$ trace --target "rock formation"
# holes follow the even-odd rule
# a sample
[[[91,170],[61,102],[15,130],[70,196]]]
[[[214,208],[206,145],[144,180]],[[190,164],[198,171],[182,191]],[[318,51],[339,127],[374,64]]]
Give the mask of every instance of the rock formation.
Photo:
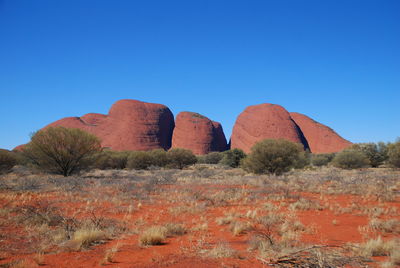
[[[192,150],[195,154],[200,155],[215,151],[222,151],[232,148],[238,148],[248,153],[254,144],[264,139],[283,139],[302,144],[305,149],[309,149],[313,153],[327,153],[338,152],[351,145],[349,141],[345,140],[330,128],[311,119],[303,114],[287,112],[282,106],[273,104],[264,104],[249,106],[239,115],[233,128],[231,139],[228,145],[221,124],[199,114],[190,112],[182,112],[177,115],[175,124],[173,116],[169,108],[164,105],[125,99],[118,101],[112,105],[108,115],[91,113],[78,117],[68,117],[54,122],[45,127],[60,126],[85,130],[95,135],[101,139],[102,146],[116,151],[131,150],[149,150],[161,148],[167,150],[171,147],[178,148],[184,148]],[[18,151],[22,149],[24,145],[20,145],[13,149]]]
[[[311,152],[316,153],[331,153],[340,151],[350,146],[352,143],[344,139],[340,136],[332,129],[320,123],[315,121],[307,116],[299,113],[290,113],[291,116],[298,126],[299,126],[308,142]]]
[[[286,111],[281,105],[270,104],[264,103],[266,104],[255,105],[247,107],[238,117],[233,128],[231,139],[231,148],[238,148],[243,150],[244,152],[249,153],[252,146],[256,143],[264,139],[285,139],[294,142],[303,144],[304,148],[308,149],[308,145],[300,129],[292,119],[288,111]]]
[[[221,124],[217,122],[212,121],[206,117],[196,113],[188,112],[182,112],[177,115],[172,140],[172,148],[183,148],[191,150],[194,154],[201,155],[216,151],[223,151],[227,149],[227,143]]]
[[[174,124],[174,118],[169,108],[161,104],[147,103],[135,100],[120,100],[113,104],[108,115],[92,113],[87,114],[81,117],[70,117],[62,119],[52,123],[45,127],[61,126],[81,129],[89,132],[95,135],[101,139],[102,146],[115,150],[149,150],[162,148],[166,150],[171,147],[171,141]]]

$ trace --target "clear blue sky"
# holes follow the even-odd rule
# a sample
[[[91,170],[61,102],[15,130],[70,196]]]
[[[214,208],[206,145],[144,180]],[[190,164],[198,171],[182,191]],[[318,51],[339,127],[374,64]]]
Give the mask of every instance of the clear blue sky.
[[[246,106],[265,102],[279,104],[291,111],[301,112],[331,127],[344,137],[354,142],[381,141],[394,141],[400,134],[400,1],[378,0],[292,0],[193,1],[65,0],[0,0],[0,148],[10,149],[29,140],[30,134],[51,122],[66,116],[79,116],[89,112],[107,113],[114,101],[125,98],[165,104],[176,114],[181,111],[195,111],[222,123],[228,139],[237,116]]]

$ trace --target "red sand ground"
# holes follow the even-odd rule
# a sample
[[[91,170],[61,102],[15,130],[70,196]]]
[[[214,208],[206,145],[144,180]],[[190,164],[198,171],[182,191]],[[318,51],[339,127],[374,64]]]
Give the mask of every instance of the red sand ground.
[[[251,231],[243,235],[235,236],[229,231],[229,227],[216,225],[215,219],[223,216],[228,211],[234,209],[236,213],[245,213],[249,210],[259,208],[262,204],[257,202],[250,205],[232,204],[220,207],[208,207],[205,211],[197,213],[181,213],[177,215],[170,213],[169,208],[177,207],[177,204],[168,202],[164,196],[154,196],[154,202],[147,203],[133,210],[128,221],[133,222],[139,220],[147,221],[147,225],[162,224],[170,222],[183,223],[189,229],[202,222],[208,221],[208,231],[191,231],[184,235],[167,239],[164,245],[145,247],[138,246],[138,234],[129,234],[79,252],[71,252],[49,253],[44,255],[43,266],[48,267],[181,267],[267,267],[256,258],[257,252],[248,251],[248,244],[251,237]],[[316,244],[341,246],[349,242],[358,243],[364,241],[357,228],[368,224],[368,216],[355,213],[335,214],[332,210],[324,209],[323,210],[297,211],[298,219],[307,227],[312,227],[315,232],[303,234],[301,238],[302,242]],[[327,196],[322,202],[319,194],[305,193],[298,193],[302,196],[331,205],[337,204],[343,207],[349,207],[354,203],[364,206],[372,206],[379,204],[375,201],[365,201],[360,196],[342,195]],[[239,252],[239,258],[230,258],[214,259],[202,256],[197,249],[203,247],[212,247],[220,243],[228,243],[231,247]],[[43,197],[33,194],[29,202],[33,203],[43,198],[60,201],[59,206],[67,208],[73,211],[86,205],[80,202],[73,203],[69,202],[63,202],[64,197],[62,193],[51,193]],[[25,264],[30,267],[40,267],[33,259],[34,255],[30,254],[26,255],[21,254],[6,257],[0,261],[0,266],[13,260],[26,259]],[[119,248],[113,258],[113,262],[101,263],[107,251],[115,246]],[[106,216],[123,220],[127,213],[115,213],[103,212]],[[400,202],[386,202],[385,207],[396,207],[400,212]],[[113,210],[113,203],[102,203],[103,211]],[[12,231],[17,232],[22,231],[10,226],[2,232]],[[220,186],[221,190],[238,187],[236,186]],[[395,235],[383,235],[388,238]],[[399,215],[393,218],[400,219]],[[286,211],[285,207],[280,211]],[[332,223],[336,220],[336,226]],[[164,186],[170,188],[175,186]]]

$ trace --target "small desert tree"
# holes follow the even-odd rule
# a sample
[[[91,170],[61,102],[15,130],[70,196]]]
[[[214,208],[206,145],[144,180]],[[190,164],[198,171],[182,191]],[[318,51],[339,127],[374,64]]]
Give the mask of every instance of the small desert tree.
[[[152,159],[152,165],[159,167],[165,167],[168,163],[167,153],[165,150],[161,149],[154,149],[148,152],[150,156]]]
[[[304,156],[304,151],[302,145],[281,139],[276,140],[272,139],[266,139],[255,144],[251,149],[251,153],[244,159],[242,165],[245,170],[258,174],[269,173],[279,175],[290,170],[291,169],[297,167]]]
[[[400,168],[400,140],[395,143],[389,145],[388,150],[388,162],[391,166],[395,167]]]
[[[167,153],[168,163],[168,167],[181,169],[187,166],[195,164],[197,161],[197,159],[193,152],[189,150],[181,148],[172,148],[174,149],[170,149]]]
[[[344,150],[344,151],[337,153],[332,161],[333,166],[344,169],[355,169],[360,168],[367,167],[371,164],[367,156],[363,152],[355,150]]]
[[[134,151],[129,154],[128,162],[127,167],[131,169],[138,169],[136,170],[142,169],[146,169],[152,165],[153,158],[150,156],[149,152],[141,151]]]
[[[101,151],[101,147],[99,139],[95,136],[91,134],[79,129],[60,127],[52,127],[38,131],[32,136],[31,140],[23,149],[23,153],[27,158],[31,160],[34,165],[45,171],[65,175],[63,176],[68,176],[81,169],[89,167],[95,160],[93,155]]]
[[[96,162],[95,162],[93,167],[95,168],[104,169],[123,169],[127,167],[128,158],[130,153],[131,152],[125,151],[115,151],[107,150],[95,155]]]
[[[17,158],[15,154],[16,153],[11,152],[6,150],[0,149],[0,174],[9,172],[17,163]]]
[[[223,152],[223,157],[219,163],[225,165],[235,168],[239,166],[242,159],[246,157],[246,155],[241,149],[233,148],[235,149],[228,150]]]
[[[359,151],[365,154],[367,157],[372,167],[377,167],[383,163],[388,157],[388,145],[382,142],[378,142],[380,143],[362,143],[354,144],[348,149],[350,150]]]
[[[222,152],[211,152],[209,153],[204,155],[198,156],[198,163],[207,164],[218,164],[224,156]]]
[[[330,154],[313,154],[311,157],[311,161],[312,165],[320,167],[321,166],[325,166],[329,164],[333,159],[335,156],[336,155],[332,153]]]

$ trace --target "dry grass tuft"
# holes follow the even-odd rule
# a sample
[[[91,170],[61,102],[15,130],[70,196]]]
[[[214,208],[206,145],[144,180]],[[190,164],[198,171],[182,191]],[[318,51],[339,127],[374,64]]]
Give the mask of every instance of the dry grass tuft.
[[[372,218],[369,223],[370,228],[373,230],[379,231],[387,233],[391,233],[398,234],[400,233],[400,221],[396,219],[383,220],[375,218]]]
[[[83,228],[79,229],[75,231],[71,240],[67,242],[67,248],[77,251],[82,249],[87,248],[96,243],[98,243],[108,239],[108,237],[106,233],[100,229],[83,227]]]
[[[238,253],[233,249],[226,243],[219,243],[217,246],[211,249],[207,252],[207,256],[211,258],[234,258],[238,256]]]
[[[253,229],[253,225],[251,223],[247,222],[235,221],[237,222],[232,222],[230,226],[230,231],[236,236],[243,234]]]
[[[171,236],[178,236],[186,234],[187,232],[186,228],[181,224],[172,223],[168,223],[165,225],[164,226],[166,230],[166,236],[170,237]]]
[[[139,244],[142,246],[163,245],[165,238],[166,240],[168,229],[163,226],[152,226],[144,231],[139,237]]]
[[[400,248],[399,241],[393,240],[388,240],[386,241],[381,238],[381,236],[379,236],[375,239],[371,239],[369,240],[365,243],[360,245],[359,251],[358,253],[363,256],[367,257],[376,256],[387,256],[394,253],[394,252]]]

